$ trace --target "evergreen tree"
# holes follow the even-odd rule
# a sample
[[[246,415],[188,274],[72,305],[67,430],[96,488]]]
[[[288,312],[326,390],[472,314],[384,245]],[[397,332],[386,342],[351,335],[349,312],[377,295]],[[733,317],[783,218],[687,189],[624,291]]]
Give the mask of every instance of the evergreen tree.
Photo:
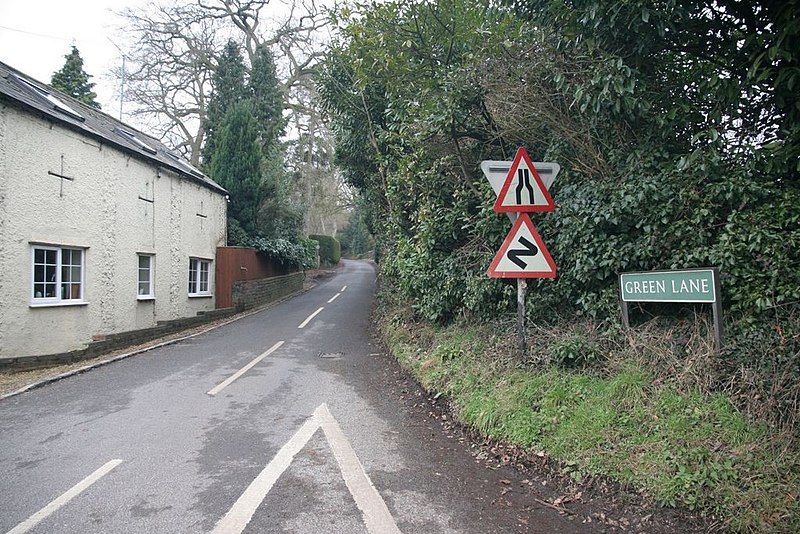
[[[230,39],[226,45],[219,59],[213,78],[214,90],[209,100],[207,108],[205,127],[205,144],[203,150],[203,162],[206,167],[210,166],[217,146],[219,133],[229,111],[237,104],[246,99],[245,80],[246,69],[244,64],[239,45]]]
[[[258,233],[269,238],[283,238],[292,240],[298,236],[303,219],[302,210],[291,198],[291,177],[286,171],[284,161],[284,147],[279,141],[284,132],[286,122],[282,115],[283,109],[283,96],[277,74],[274,59],[268,47],[262,45],[257,48],[251,69],[247,87],[259,133],[259,142],[262,152],[262,163],[263,179],[262,192],[264,201],[261,207],[261,226]]]
[[[210,174],[213,179],[228,190],[230,197],[228,212],[229,227],[233,228],[240,227],[247,236],[256,236],[258,232],[258,213],[263,200],[261,165],[261,151],[258,141],[258,129],[253,116],[251,103],[246,102],[234,103],[227,113],[219,129],[216,148],[213,154],[210,167]],[[234,236],[232,231],[229,236]]]
[[[248,85],[249,95],[253,102],[253,111],[258,124],[262,149],[265,155],[269,154],[283,133],[286,122],[282,115],[283,107],[283,97],[277,75],[274,59],[268,47],[261,44],[256,51],[256,56],[253,62]]]
[[[291,178],[284,167],[284,147],[279,141],[286,125],[282,115],[283,99],[273,57],[267,47],[258,47],[248,78],[239,45],[229,40],[220,57],[214,78],[214,90],[207,109],[206,138],[202,157],[211,177],[230,192],[229,217],[229,242],[243,245],[248,238],[293,239],[297,237],[303,219],[301,209],[291,198]]]
[[[64,56],[66,60],[64,66],[58,71],[53,74],[50,83],[53,88],[73,97],[86,104],[97,109],[101,108],[100,104],[95,100],[97,96],[92,90],[95,85],[88,80],[92,77],[83,70],[83,61],[77,48],[73,45],[70,53]]]

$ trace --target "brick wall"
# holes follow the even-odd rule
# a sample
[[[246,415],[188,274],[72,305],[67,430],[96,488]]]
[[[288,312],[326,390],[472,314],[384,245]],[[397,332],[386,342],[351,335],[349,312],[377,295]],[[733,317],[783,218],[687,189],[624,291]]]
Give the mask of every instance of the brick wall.
[[[232,292],[234,284],[241,281],[250,281],[289,274],[290,269],[275,263],[262,254],[257,253],[256,249],[245,247],[218,247],[215,262],[215,286],[216,308],[222,308],[235,307],[236,305],[233,299]]]
[[[233,283],[232,292],[232,305],[239,310],[243,310],[271,302],[298,291],[302,289],[305,276],[302,272],[254,280],[237,281]]]
[[[0,359],[0,371],[16,371],[42,368],[90,359],[121,348],[144,343],[171,333],[233,315],[237,310],[233,308],[224,309],[202,312],[196,316],[189,317],[167,321],[161,321],[154,327],[102,336],[98,336],[84,349],[61,353],[36,356],[13,357]]]
[[[0,358],[0,371],[14,371],[40,368],[86,360],[128,346],[140,344],[171,333],[235,314],[236,312],[269,303],[296,292],[302,290],[305,277],[303,271],[291,274],[253,280],[238,281],[233,283],[232,292],[233,307],[202,312],[195,316],[160,322],[154,327],[102,336],[96,336],[86,348],[63,353],[34,356]]]

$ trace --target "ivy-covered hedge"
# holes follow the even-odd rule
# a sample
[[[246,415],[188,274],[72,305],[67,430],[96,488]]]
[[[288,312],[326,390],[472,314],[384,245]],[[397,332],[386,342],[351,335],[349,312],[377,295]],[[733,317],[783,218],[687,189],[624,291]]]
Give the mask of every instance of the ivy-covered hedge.
[[[308,238],[319,242],[319,252],[320,264],[323,266],[334,266],[338,264],[341,258],[341,244],[337,239],[331,236],[312,234]]]
[[[258,238],[249,238],[244,242],[244,246],[249,246],[254,248],[259,252],[267,256],[281,265],[305,270],[317,267],[317,242],[310,239],[305,239],[298,243],[295,243],[283,238],[274,239]]]
[[[800,379],[800,174],[800,40],[800,25],[790,8],[756,1],[757,19],[734,14],[720,3],[628,0],[612,3],[595,0],[512,0],[486,5],[465,0],[386,2],[341,10],[335,18],[339,37],[319,70],[319,88],[337,140],[336,160],[349,184],[360,191],[381,258],[381,270],[411,303],[418,316],[441,323],[465,316],[481,321],[514,312],[514,286],[484,274],[510,227],[507,217],[492,211],[495,196],[479,169],[481,160],[511,160],[517,147],[524,146],[534,160],[558,162],[563,168],[552,188],[556,212],[534,215],[532,219],[558,266],[558,278],[531,284],[528,315],[538,321],[588,315],[610,323],[618,322],[617,274],[624,271],[719,266],[730,345],[725,359],[733,371],[779,364],[781,371]],[[754,358],[752,348],[771,347]]]

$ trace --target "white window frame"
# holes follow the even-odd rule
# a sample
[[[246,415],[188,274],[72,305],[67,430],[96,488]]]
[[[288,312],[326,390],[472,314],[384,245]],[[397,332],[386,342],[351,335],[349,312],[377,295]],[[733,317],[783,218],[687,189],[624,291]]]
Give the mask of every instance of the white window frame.
[[[58,246],[31,244],[31,282],[30,305],[33,307],[86,305],[84,298],[85,287],[86,250],[80,247],[68,246]],[[48,264],[36,262],[36,253],[40,249],[46,256],[47,252],[55,252],[55,263]],[[37,281],[37,266],[45,266],[54,265],[56,271],[50,275],[51,280],[46,280],[47,272],[46,266],[44,273],[45,278]],[[64,265],[65,251],[80,254],[80,265],[69,264]],[[37,286],[46,286],[54,284],[55,290],[53,296],[46,296],[46,287],[42,288],[45,292],[37,291]],[[65,279],[64,268],[79,268],[77,280],[72,278],[70,271]],[[66,295],[65,291],[71,291],[73,285],[78,287],[78,297],[73,297]]]
[[[194,257],[190,257],[189,262],[188,293],[189,297],[208,297],[212,295],[211,288],[212,279],[211,270],[212,260]],[[205,273],[205,280],[202,278]]]
[[[137,253],[137,283],[136,288],[137,296],[137,300],[154,300],[155,298],[154,290],[155,258],[155,254]],[[142,276],[142,272],[147,272],[147,277],[148,291],[143,293],[142,288],[143,281]],[[141,260],[146,257],[149,261],[146,269],[143,270]]]

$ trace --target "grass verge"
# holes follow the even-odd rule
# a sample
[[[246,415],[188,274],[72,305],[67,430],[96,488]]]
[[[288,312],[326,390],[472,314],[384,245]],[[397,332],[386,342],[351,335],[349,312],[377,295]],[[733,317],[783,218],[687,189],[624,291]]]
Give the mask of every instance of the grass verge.
[[[658,376],[648,363],[648,350],[637,347],[596,342],[573,326],[538,331],[540,346],[533,351],[547,360],[521,365],[507,348],[515,346],[514,333],[497,324],[456,324],[441,328],[415,321],[408,308],[384,308],[380,328],[395,357],[430,391],[448,398],[459,420],[489,438],[542,452],[559,463],[563,473],[579,481],[600,475],[634,487],[662,505],[687,507],[734,532],[800,532],[800,458],[796,436],[747,420],[723,393],[711,393]],[[603,359],[602,372],[595,368],[570,366],[573,362]]]

